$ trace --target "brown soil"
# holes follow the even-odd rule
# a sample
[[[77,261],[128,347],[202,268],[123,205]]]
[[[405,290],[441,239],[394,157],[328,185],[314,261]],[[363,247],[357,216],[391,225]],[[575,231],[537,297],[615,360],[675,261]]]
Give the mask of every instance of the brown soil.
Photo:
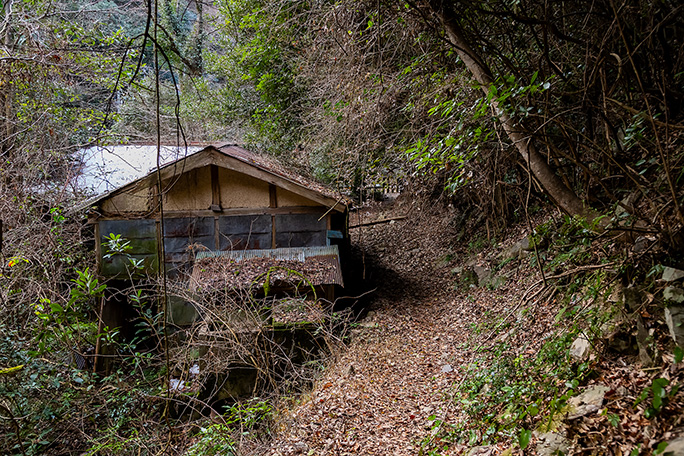
[[[352,217],[352,225],[407,214],[408,219],[354,229],[351,238],[365,256],[365,274],[378,284],[368,314],[354,326],[351,341],[298,406],[285,407],[278,417],[279,427],[266,455],[419,455],[422,442],[440,443],[434,428],[435,418],[453,426],[468,419],[453,399],[459,386],[467,379],[466,367],[477,357],[485,364],[495,357],[491,350],[505,341],[512,356],[534,358],[543,344],[567,330],[573,321],[559,322],[556,318],[563,305],[555,287],[544,288],[535,263],[526,258],[501,264],[497,256],[503,248],[520,240],[528,231],[527,224],[511,228],[505,241],[482,249],[482,237],[457,241],[451,210],[413,202],[371,206]],[[682,424],[682,392],[675,396],[657,418],[645,419],[647,401],[635,406],[636,400],[657,376],[684,382],[681,363],[675,367],[662,320],[646,314],[646,306],[641,312],[662,357],[662,366],[643,370],[635,355],[614,355],[603,349],[591,361],[592,376],[586,377],[578,392],[600,383],[609,388],[603,408],[578,419],[564,421],[567,436],[573,445],[569,454],[602,455],[628,455],[640,445],[640,454],[652,454],[659,443],[676,435]],[[469,287],[460,283],[454,269],[465,264],[500,269],[498,274],[506,277],[506,282],[495,287]],[[512,454],[536,454],[537,433],[523,452],[513,436],[503,437],[500,443],[481,449],[483,455]],[[439,455],[463,455],[469,451],[465,445],[452,444]],[[549,217],[547,213],[532,221],[533,227]],[[525,426],[539,427],[539,417]],[[502,321],[512,324],[508,330],[498,326]],[[570,266],[553,272],[566,274]],[[568,389],[558,381],[559,392]],[[589,260],[600,264],[599,256]]]
[[[268,454],[275,456],[296,454],[339,455],[410,455],[417,454],[421,440],[428,438],[434,417],[449,421],[458,420],[455,411],[448,406],[454,383],[461,379],[460,366],[468,361],[470,351],[465,344],[473,341],[473,327],[481,321],[483,313],[500,314],[513,306],[527,283],[536,279],[527,266],[519,269],[520,282],[512,282],[493,292],[482,288],[462,291],[455,289],[457,282],[452,270],[457,263],[453,258],[466,258],[468,252],[456,247],[448,210],[396,203],[371,207],[352,217],[352,223],[373,221],[401,214],[410,216],[405,220],[359,228],[352,231],[352,239],[366,255],[367,275],[377,275],[378,288],[368,314],[353,331],[352,342],[320,380],[303,404],[281,417],[280,431]],[[547,316],[542,308],[538,315],[528,315],[535,323],[531,339],[543,338]],[[485,264],[485,252],[473,260]]]

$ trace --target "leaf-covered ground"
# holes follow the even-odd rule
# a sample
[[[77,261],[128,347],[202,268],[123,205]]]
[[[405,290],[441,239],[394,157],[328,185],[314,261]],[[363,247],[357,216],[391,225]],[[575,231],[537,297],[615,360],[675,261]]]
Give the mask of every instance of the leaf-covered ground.
[[[493,292],[479,288],[472,294],[454,290],[453,264],[448,256],[453,247],[449,243],[453,238],[446,214],[423,213],[423,207],[394,207],[394,213],[405,211],[411,215],[408,220],[360,228],[353,231],[352,238],[366,253],[369,274],[375,274],[378,290],[369,311],[352,332],[352,342],[317,385],[304,403],[282,419],[279,439],[274,444],[270,454],[416,454],[422,440],[428,437],[435,419],[457,419],[450,403],[453,384],[461,378],[460,366],[467,362],[473,327],[479,323],[484,313],[502,311],[514,304],[523,284],[517,281]],[[360,215],[365,219],[381,219],[390,215],[370,210]],[[520,276],[525,281],[534,280],[521,271]]]
[[[533,366],[532,360],[570,330],[572,321],[561,320],[563,302],[552,286],[545,289],[535,263],[528,258],[504,262],[497,257],[504,248],[526,235],[526,224],[510,230],[504,243],[487,242],[482,238],[461,239],[457,244],[449,210],[430,209],[416,204],[395,203],[372,207],[354,216],[352,224],[407,214],[409,219],[353,229],[352,240],[363,252],[365,273],[378,285],[368,312],[354,325],[350,342],[311,390],[295,405],[282,408],[277,419],[277,433],[265,455],[366,455],[465,454],[480,444],[473,454],[535,454],[543,448],[541,428],[546,417],[531,413],[497,435],[488,435],[487,427],[473,423],[478,404],[464,404],[462,393],[474,384],[478,371],[494,372],[503,358],[519,361],[519,369],[500,377],[520,385],[532,385],[537,376],[561,395],[569,389],[553,366]],[[568,420],[566,416],[557,417],[552,430],[559,430],[568,441],[568,454],[652,454],[659,443],[676,435],[683,403],[676,390],[657,418],[645,419],[649,398],[642,404],[634,405],[655,377],[680,378],[682,370],[663,354],[663,368],[640,369],[633,356],[611,356],[603,352],[584,362],[591,375],[578,375],[581,379],[572,396],[600,384],[608,389],[603,404],[591,413]],[[492,269],[505,280],[483,287],[472,287],[460,282],[454,271],[464,264]],[[488,401],[490,413],[501,423],[509,411],[506,400],[497,401],[494,381],[470,396]],[[518,429],[535,429],[526,450],[521,450]],[[548,415],[549,404],[558,398],[549,396],[532,405]],[[656,321],[650,333],[656,340],[662,332],[662,324]],[[533,394],[523,391],[517,399],[520,403]],[[573,265],[561,265],[555,273],[571,270]],[[558,419],[565,423],[557,429]]]

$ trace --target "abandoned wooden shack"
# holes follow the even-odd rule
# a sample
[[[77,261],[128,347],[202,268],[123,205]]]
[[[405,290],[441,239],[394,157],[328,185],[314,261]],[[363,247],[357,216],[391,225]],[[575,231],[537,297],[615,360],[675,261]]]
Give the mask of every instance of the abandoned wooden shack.
[[[332,300],[336,287],[343,286],[340,258],[348,244],[348,202],[342,196],[321,185],[290,171],[272,160],[252,153],[234,144],[218,147],[209,146],[193,154],[166,165],[142,178],[100,196],[89,202],[89,221],[94,227],[98,273],[110,282],[110,289],[122,288],[136,279],[159,276],[163,272],[174,281],[190,280],[196,257],[223,262],[238,262],[258,258],[301,261],[303,265],[312,258],[327,265],[314,283],[320,295]],[[101,318],[108,327],[120,327],[125,325],[130,305],[120,294],[110,293],[103,304]],[[197,317],[196,309],[181,299],[169,299],[169,321],[177,325],[191,324]],[[111,254],[111,236],[120,236],[120,241],[128,243],[126,254]],[[140,262],[141,268],[130,270],[130,259]]]

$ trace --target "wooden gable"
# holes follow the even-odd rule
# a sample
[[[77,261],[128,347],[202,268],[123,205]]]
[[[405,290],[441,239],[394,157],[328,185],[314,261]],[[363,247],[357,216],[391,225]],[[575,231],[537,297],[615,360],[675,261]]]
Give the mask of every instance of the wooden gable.
[[[229,146],[232,150],[224,152],[214,147],[210,147],[161,168],[159,172],[153,172],[140,179],[100,197],[90,204],[98,209],[101,217],[107,218],[121,216],[152,214],[158,211],[159,199],[157,182],[161,177],[162,187],[162,201],[165,213],[201,211],[228,212],[249,209],[324,206],[337,212],[346,212],[346,207],[341,197],[325,194],[314,188],[318,185],[302,179],[296,181],[291,177],[264,167],[259,163],[247,162],[247,151],[236,146]],[[233,156],[231,152],[239,151],[243,155]]]

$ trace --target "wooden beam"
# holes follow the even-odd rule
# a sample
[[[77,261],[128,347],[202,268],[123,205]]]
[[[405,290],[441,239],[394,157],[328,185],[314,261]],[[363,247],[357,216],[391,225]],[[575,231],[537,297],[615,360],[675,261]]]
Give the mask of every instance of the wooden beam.
[[[96,339],[96,343],[93,362],[93,373],[98,373],[101,369],[100,362],[101,342],[103,335],[103,328],[104,322],[103,318],[105,302],[104,293],[100,298],[100,303],[98,317],[98,327]]]
[[[162,201],[158,185],[152,185],[154,186],[150,187],[150,191],[152,194],[151,198],[152,206],[147,208],[152,212],[157,212],[161,206]]]
[[[99,275],[101,268],[101,259],[103,255],[101,241],[101,236],[99,224],[95,222],[93,233],[94,233],[95,247],[96,257],[95,255],[96,265],[96,270]]]
[[[212,193],[212,197],[211,210],[214,212],[219,212],[222,210],[221,203],[219,173],[218,167],[213,164],[210,167],[210,173]]]
[[[394,217],[386,219],[378,220],[370,222],[362,223],[355,225],[349,227],[349,229],[357,228],[360,227],[371,226],[379,224],[388,223],[394,221],[404,220],[407,219],[407,216],[396,216],[398,217]]]
[[[277,208],[278,206],[277,193],[277,187],[273,184],[269,184],[269,207],[272,208]]]
[[[278,207],[277,192],[277,186],[271,183],[269,186],[269,203],[271,209],[275,209]],[[276,227],[276,215],[271,213],[271,248],[274,249],[276,248],[276,236],[277,232]]]
[[[166,218],[197,217],[229,216],[244,215],[277,215],[300,214],[323,214],[326,208],[319,206],[293,206],[273,208],[266,207],[258,208],[234,208],[224,209],[219,212],[208,210],[163,211]],[[159,214],[123,213],[119,214],[109,213],[105,213],[91,223],[95,223],[105,220],[128,220],[144,218],[155,219],[159,219]]]

